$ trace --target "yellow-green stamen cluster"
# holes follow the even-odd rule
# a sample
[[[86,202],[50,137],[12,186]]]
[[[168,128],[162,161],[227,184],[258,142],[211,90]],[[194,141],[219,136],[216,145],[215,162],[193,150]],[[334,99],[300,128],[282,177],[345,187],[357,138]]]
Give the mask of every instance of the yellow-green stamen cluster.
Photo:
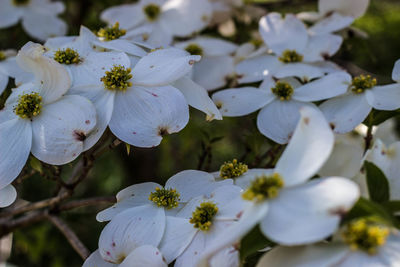
[[[192,55],[198,55],[202,56],[203,55],[203,51],[202,47],[201,47],[198,45],[193,43],[186,46],[185,50],[191,54]]]
[[[373,78],[369,75],[360,75],[360,76],[353,78],[350,88],[353,93],[358,94],[363,93],[364,91],[373,87],[377,84],[377,82],[376,78]]]
[[[146,16],[149,21],[155,21],[159,16],[161,12],[161,9],[159,5],[155,4],[149,4],[145,6],[144,5],[143,10]]]
[[[194,227],[199,229],[203,231],[208,231],[212,225],[212,221],[214,217],[217,213],[218,211],[218,207],[212,202],[202,202],[196,209],[192,214],[192,218],[190,219],[190,223],[194,224]]]
[[[24,119],[29,119],[40,114],[42,106],[42,97],[36,92],[32,92],[31,94],[27,94],[21,95],[18,98],[18,103],[16,107],[14,109],[15,114]]]
[[[29,0],[12,0],[12,3],[16,6],[21,6],[26,5],[31,1]]]
[[[121,91],[126,91],[127,89],[128,88],[132,86],[132,83],[128,81],[132,78],[131,69],[129,68],[125,68],[124,66],[120,65],[114,65],[114,66],[110,71],[106,71],[104,76],[101,79],[102,83],[103,82],[106,89],[114,91],[116,90]]]
[[[298,53],[294,50],[285,50],[279,58],[280,61],[285,63],[289,63],[302,62],[303,60],[303,55],[302,55]]]
[[[388,236],[389,236],[390,232],[389,228],[385,226],[367,218],[362,218],[351,222],[347,225],[346,229],[342,232],[342,236],[345,242],[349,245],[352,250],[361,250],[371,255],[375,254],[380,246],[384,245]]]
[[[180,194],[174,189],[170,189],[156,187],[154,191],[150,193],[149,200],[153,202],[159,207],[164,207],[167,209],[172,209],[177,207],[178,205]]]
[[[102,38],[106,41],[109,41],[117,39],[126,34],[126,30],[124,29],[120,29],[119,27],[119,23],[117,22],[111,27],[102,28],[98,31],[97,35]]]
[[[263,175],[255,178],[251,183],[250,187],[241,195],[246,200],[254,201],[258,202],[267,199],[272,199],[278,196],[280,189],[284,186],[284,182],[282,178],[278,173],[275,173],[271,175]]]
[[[79,55],[79,54],[76,50],[69,48],[67,48],[63,50],[60,49],[55,52],[54,56],[54,60],[55,60],[61,64],[65,64],[68,65],[73,64],[77,64],[81,62],[82,60]]]
[[[3,61],[7,58],[4,52],[2,51],[0,51],[0,61]]]
[[[231,161],[225,162],[220,168],[220,177],[225,179],[238,177],[247,172],[248,168],[248,167],[246,164],[239,162],[235,159],[234,159]]]
[[[290,100],[294,92],[294,90],[292,86],[288,83],[286,82],[282,82],[278,81],[275,85],[275,87],[271,88],[272,93],[279,97],[279,98],[281,101]]]

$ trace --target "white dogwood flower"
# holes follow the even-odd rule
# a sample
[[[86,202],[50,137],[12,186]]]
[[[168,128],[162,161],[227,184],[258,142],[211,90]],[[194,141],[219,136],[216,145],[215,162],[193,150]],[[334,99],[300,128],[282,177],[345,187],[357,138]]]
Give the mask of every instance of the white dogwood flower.
[[[316,106],[310,102],[326,99],[343,94],[347,91],[348,84],[351,80],[351,76],[344,72],[337,72],[328,75],[316,80],[303,85],[294,79],[284,79],[276,81],[271,78],[266,79],[259,88],[248,87],[233,89],[228,89],[217,92],[212,97],[223,116],[243,116],[251,113],[259,109],[261,109],[257,117],[257,126],[260,132],[267,137],[278,143],[283,144],[288,142],[293,134],[300,117],[299,108],[303,106]]]
[[[188,203],[174,216],[166,216],[166,227],[164,235],[159,246],[168,264],[176,259],[174,266],[179,267],[191,266],[195,267],[197,262],[200,258],[201,252],[209,246],[220,231],[236,222],[239,218],[244,207],[244,203],[241,197],[242,188],[232,185],[227,185],[216,188],[209,196],[200,196],[193,199]],[[226,263],[231,262],[231,257],[238,259],[238,253],[233,252],[224,259],[225,263],[221,261],[219,266],[231,266]],[[232,247],[227,250],[234,250]]]
[[[71,84],[68,73],[60,64],[53,60],[43,56],[44,48],[40,45],[29,42],[21,49],[17,56],[17,61],[21,68],[34,74],[35,80],[31,83],[24,84],[14,90],[7,100],[4,109],[0,111],[0,146],[3,150],[0,154],[0,190],[9,185],[18,175],[24,166],[30,153],[40,160],[49,164],[61,165],[76,159],[83,150],[83,142],[96,123],[96,112],[92,103],[84,97],[74,95],[64,96]]]
[[[240,77],[239,82],[244,83],[259,81],[271,76],[281,78],[294,76],[306,81],[323,76],[326,71],[314,63],[318,62],[322,62],[327,58],[335,54],[339,49],[342,43],[342,37],[330,33],[314,35],[309,34],[304,23],[291,14],[287,14],[283,19],[280,13],[271,13],[266,16],[262,17],[259,23],[259,32],[264,42],[272,54],[265,54],[242,61],[236,67],[236,72]]]
[[[259,223],[262,233],[273,241],[280,244],[291,245],[307,244],[322,240],[335,232],[339,225],[341,216],[351,208],[359,197],[359,190],[356,184],[348,179],[339,177],[332,177],[315,179],[308,181],[320,168],[328,158],[333,148],[334,136],[328,124],[323,117],[322,113],[314,108],[302,107],[300,121],[290,142],[270,175],[254,176],[247,180],[248,186],[242,196],[249,201],[239,221],[218,235],[214,243],[207,248],[203,254],[202,264],[206,264],[208,258],[220,249],[234,243]]]
[[[139,28],[149,32],[149,34],[143,34],[143,41],[146,41],[156,46],[163,46],[171,44],[174,36],[181,37],[186,37],[204,28],[208,24],[211,19],[213,10],[211,5],[208,0],[140,0],[138,3],[121,5],[109,8],[102,12],[101,19],[111,24],[120,23],[121,27],[128,30],[135,29],[140,32]]]
[[[315,24],[309,28],[309,31],[315,34],[322,34],[335,32],[345,28],[349,26],[353,23],[355,19],[362,16],[366,11],[369,5],[370,0],[355,0],[351,1],[341,0],[318,0],[318,12],[303,12],[298,14],[297,17],[305,21],[315,22]]]
[[[378,86],[376,79],[369,75],[362,75],[355,77],[349,85],[348,91],[346,94],[327,100],[319,106],[322,111],[336,133],[344,133],[352,131],[357,126],[364,121],[373,108],[377,110],[394,110],[400,108],[400,83]],[[396,80],[396,66],[394,69],[393,76]]]
[[[179,173],[171,177],[166,183],[165,187],[153,182],[138,184],[126,188],[118,193],[117,198],[117,203],[113,206],[101,212],[97,216],[97,220],[102,221],[111,220],[102,231],[99,241],[99,250],[102,257],[107,261],[115,263],[119,263],[133,250],[139,246],[144,245],[149,245],[158,246],[164,234],[166,227],[166,217],[177,213],[182,206],[193,198],[202,195],[208,195],[216,188],[222,186],[232,184],[232,180],[227,180],[220,182],[216,182],[211,174],[204,172],[192,170],[187,170]]]
[[[183,50],[172,49],[159,49],[141,58],[136,64],[124,53],[115,54],[113,62],[105,61],[103,66],[109,65],[109,68],[99,68],[93,69],[91,84],[71,88],[70,94],[83,95],[92,101],[97,108],[98,120],[95,131],[86,139],[85,150],[97,142],[108,125],[113,133],[121,140],[132,145],[142,147],[150,147],[157,146],[161,141],[164,135],[178,132],[185,127],[189,119],[189,111],[187,102],[183,94],[176,88],[171,85],[184,76],[190,71],[195,61],[199,60],[200,56],[191,56]]]
[[[115,264],[107,262],[102,258],[98,250],[94,251],[85,261],[82,267],[141,267],[145,266],[154,267],[168,267],[160,251],[155,247],[148,245],[144,245],[135,249],[119,264]]]
[[[65,5],[60,1],[56,2],[52,2],[48,0],[0,0],[0,28],[6,28],[16,24],[17,24],[20,19],[22,22],[22,26],[29,35],[39,40],[43,41],[52,36],[60,36],[65,34],[67,30],[67,26],[66,23],[56,16],[65,11]]]
[[[334,241],[329,243],[320,243],[308,246],[290,247],[283,247],[279,246],[266,253],[260,260],[256,266],[261,267],[331,267],[366,266],[375,266],[379,267],[390,266],[398,266],[400,259],[400,235],[398,230],[366,218],[361,218],[350,222],[343,229],[338,237],[334,238]]]
[[[194,65],[192,76],[194,81],[208,90],[213,90],[222,87],[227,83],[227,79],[234,75],[234,64],[235,64],[233,55],[237,49],[237,45],[233,44],[233,43],[216,38],[206,37],[198,37],[193,39],[175,44],[175,47],[183,49],[193,55],[199,55],[202,57],[200,61]]]

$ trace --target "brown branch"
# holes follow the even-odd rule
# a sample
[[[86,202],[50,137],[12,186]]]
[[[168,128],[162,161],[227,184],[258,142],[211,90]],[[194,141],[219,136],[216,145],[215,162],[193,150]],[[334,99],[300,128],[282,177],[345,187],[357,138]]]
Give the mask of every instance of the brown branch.
[[[89,257],[90,253],[90,252],[86,247],[80,240],[72,229],[62,220],[58,217],[51,215],[48,216],[49,221],[53,223],[62,233],[74,249],[81,257],[84,260]]]
[[[48,215],[48,211],[47,210],[44,210],[40,211],[34,211],[17,219],[13,220],[8,220],[7,223],[0,223],[0,237],[2,237],[16,230],[17,229],[25,227],[37,222],[41,221],[46,219]]]
[[[68,191],[61,194],[59,196],[47,199],[37,202],[28,204],[18,208],[9,211],[1,212],[0,214],[0,218],[2,218],[14,216],[23,213],[35,210],[41,209],[46,207],[53,206],[59,203],[66,198],[72,194]]]
[[[108,204],[115,203],[117,199],[113,196],[109,196],[107,197],[96,197],[87,199],[72,201],[65,204],[59,205],[61,206],[57,209],[60,211],[64,211],[82,207],[103,204]]]

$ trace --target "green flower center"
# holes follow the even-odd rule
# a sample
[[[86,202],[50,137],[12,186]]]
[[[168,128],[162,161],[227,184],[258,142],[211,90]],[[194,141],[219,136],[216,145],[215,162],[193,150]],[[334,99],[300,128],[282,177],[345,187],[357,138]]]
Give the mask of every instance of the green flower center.
[[[218,207],[212,202],[202,202],[196,209],[192,214],[192,218],[190,218],[190,223],[194,224],[194,228],[198,228],[203,231],[207,231],[211,228],[213,218],[214,218],[218,211]]]
[[[342,233],[342,236],[345,242],[349,245],[351,249],[356,250],[360,250],[365,252],[371,255],[375,254],[380,246],[384,245],[388,236],[390,232],[389,228],[370,219],[366,218],[361,218],[349,223],[346,228]]]
[[[31,1],[29,0],[12,0],[12,3],[16,6],[21,6],[26,5]]]
[[[302,62],[303,60],[303,55],[302,55],[298,53],[294,50],[285,50],[279,58],[280,61],[285,63],[289,63]]]
[[[143,10],[146,16],[149,21],[155,21],[159,16],[161,12],[161,9],[159,5],[155,4],[149,4],[145,6],[144,5]]]
[[[97,36],[101,37],[104,41],[109,41],[117,39],[126,34],[126,30],[124,29],[120,29],[119,24],[117,21],[113,26],[104,28],[102,28],[97,32]]]
[[[246,189],[242,196],[245,200],[255,201],[258,202],[267,199],[272,199],[278,196],[280,189],[284,187],[284,182],[282,178],[278,173],[275,173],[271,175],[263,175],[255,178],[251,183],[248,189]]]
[[[31,118],[40,114],[42,106],[42,97],[36,92],[32,92],[31,94],[27,94],[21,95],[18,98],[18,103],[16,107],[14,109],[15,114],[24,119],[31,119]]]
[[[79,64],[82,60],[80,57],[78,52],[77,51],[70,48],[66,48],[65,50],[60,50],[62,49],[57,50],[54,55],[54,60],[62,64],[70,65],[71,64]]]
[[[191,54],[192,55],[198,55],[202,56],[203,55],[203,51],[202,47],[199,46],[199,45],[192,43],[194,44],[188,44],[190,45],[186,46],[185,50]]]
[[[0,51],[0,61],[3,61],[7,58],[4,52],[2,51]]]
[[[292,86],[288,83],[286,82],[282,82],[278,81],[275,85],[275,87],[271,88],[272,93],[276,95],[281,101],[290,100],[294,92],[294,90]]]
[[[369,75],[360,75],[360,76],[353,78],[350,88],[353,93],[358,94],[363,93],[364,91],[373,87],[377,84],[377,79],[375,78],[373,78]]]
[[[132,87],[132,83],[128,81],[132,78],[131,69],[129,68],[125,68],[124,66],[120,65],[114,65],[114,66],[110,71],[106,71],[104,76],[100,79],[104,84],[105,88],[112,91],[126,91],[128,87]]]
[[[164,207],[167,209],[172,209],[177,207],[179,203],[178,203],[180,195],[175,189],[169,189],[161,188],[157,187],[154,191],[150,193],[149,200],[153,202],[159,207]]]
[[[248,167],[246,164],[239,162],[235,159],[234,159],[231,161],[225,162],[220,168],[220,177],[225,179],[238,177],[247,172],[248,168]]]

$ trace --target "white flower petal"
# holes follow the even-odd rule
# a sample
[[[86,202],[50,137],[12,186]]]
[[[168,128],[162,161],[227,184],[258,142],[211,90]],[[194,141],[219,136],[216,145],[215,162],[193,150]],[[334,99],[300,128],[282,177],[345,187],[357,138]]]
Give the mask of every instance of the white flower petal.
[[[319,0],[318,7],[320,13],[325,14],[329,13],[333,11],[336,11],[344,15],[348,15],[357,18],[363,15],[366,11],[368,7],[370,1],[368,0],[354,0],[350,1],[346,0],[334,0],[336,1],[328,0]]]
[[[31,149],[32,139],[32,129],[30,121],[25,119],[15,118],[4,122],[1,117],[3,112],[7,112],[7,110],[0,112],[0,145],[1,149],[0,158],[0,189],[4,188],[8,185],[19,175],[27,160]]]
[[[202,48],[204,57],[213,57],[230,55],[230,54],[234,53],[237,48],[237,45],[231,42],[222,39],[209,37],[198,37],[193,39],[175,44],[175,46],[181,49],[185,49],[188,45],[193,44],[200,46]]]
[[[298,77],[304,81],[309,81],[313,79],[321,77],[324,75],[324,71],[322,68],[308,64],[302,63],[287,63],[289,64],[284,64],[273,73],[273,76],[277,78],[293,77]]]
[[[8,84],[9,78],[8,76],[1,73],[0,74],[0,96],[6,88]]]
[[[17,194],[16,189],[11,185],[9,185],[5,187],[1,189],[0,190],[0,208],[3,208],[8,206],[12,204],[15,200],[17,196]]]
[[[400,237],[398,232],[396,231],[396,232],[391,234],[387,239],[385,244],[380,248],[378,253],[379,253],[380,258],[389,266],[397,263],[400,262],[400,256],[398,252],[399,252],[400,248]]]
[[[67,24],[62,20],[56,16],[33,12],[25,12],[23,16],[22,23],[23,28],[25,29],[28,34],[37,39],[43,41],[50,37],[66,35],[67,31]]]
[[[23,14],[23,10],[14,6],[10,0],[0,0],[0,7],[1,5],[0,14],[0,28],[5,28],[9,27],[18,23]]]
[[[147,54],[143,49],[131,42],[127,40],[121,39],[116,39],[114,40],[102,42],[98,41],[93,42],[94,45],[97,46],[108,49],[116,51],[118,51],[126,53],[130,55],[141,57],[145,56]]]
[[[311,246],[285,247],[278,246],[264,254],[256,266],[257,267],[277,266],[282,267],[331,267],[336,265],[345,255],[349,253],[349,249],[346,245],[338,243],[332,244],[324,244],[320,243]]]
[[[156,88],[151,88],[134,86],[123,93],[116,93],[114,109],[109,126],[112,132],[121,140],[132,145],[142,147],[150,147],[157,146],[161,141],[163,135],[178,132],[184,128],[188,122],[189,118],[189,112],[187,103],[181,92],[177,89],[171,86],[164,86]]]
[[[309,32],[319,35],[320,34],[324,34],[336,32],[342,29],[349,27],[354,21],[354,17],[340,14],[340,13],[335,12],[330,15],[324,18],[309,28]]]
[[[343,38],[340,36],[332,34],[321,34],[315,35],[310,37],[306,48],[304,52],[304,56],[303,60],[306,62],[311,62],[324,61],[328,57],[333,56],[340,48],[343,41]]]
[[[224,185],[228,185],[234,182],[231,180],[225,180],[218,182],[215,181],[214,176],[206,172],[194,170],[186,170],[180,172],[169,178],[166,183],[165,188],[175,188],[180,195],[180,202],[188,202],[193,198],[199,196],[205,195],[209,195],[217,188]]]
[[[218,57],[204,58],[199,62],[194,65],[193,70],[193,80],[208,90],[213,90],[225,86],[229,77],[233,77],[235,71],[234,66],[234,61],[233,57],[229,56],[220,56]]]
[[[136,85],[154,86],[167,85],[183,77],[191,70],[192,66],[196,61],[200,60],[200,56],[190,56],[187,52],[173,48],[169,48],[167,49],[160,49],[150,53],[139,60],[132,72],[133,76],[132,82]]]
[[[285,186],[291,186],[303,183],[314,175],[323,165],[328,158],[333,148],[334,142],[334,135],[323,115],[318,109],[306,106],[300,109],[301,117],[291,140],[277,163],[275,171],[276,172],[282,175],[285,182]]]
[[[195,235],[199,230],[193,226],[193,224],[189,223],[189,219],[167,216],[166,219],[166,226],[163,238],[159,246],[160,249],[167,262],[170,263],[183,253],[182,252],[189,246]]]
[[[118,267],[142,267],[146,266],[151,267],[168,267],[168,266],[164,259],[162,254],[161,253],[156,247],[148,245],[144,245],[139,247],[132,251]]]
[[[293,96],[293,98],[299,101],[318,101],[330,98],[346,93],[350,83],[351,83],[351,76],[345,72],[336,72],[323,77],[315,81],[306,84],[295,89]]]
[[[282,144],[287,143],[291,138],[298,122],[300,117],[299,109],[303,106],[314,106],[313,104],[304,102],[294,101],[296,100],[283,101],[276,99],[273,101],[263,108],[262,108],[257,117],[257,127],[261,133],[275,142]]]
[[[365,119],[368,115],[372,108],[368,103],[364,94],[354,94],[350,93],[331,99],[330,99],[320,105],[319,107],[324,114],[333,129],[337,133],[346,133],[351,131]]]
[[[239,186],[229,185],[225,186],[222,186],[213,191],[212,196],[209,200],[216,204],[218,208],[218,212],[216,215],[215,220],[222,220],[220,221],[230,220],[234,221],[239,219],[244,209],[245,203],[241,196],[242,190]]]
[[[166,28],[170,30],[173,35],[181,37],[185,37],[199,31],[207,26],[211,19],[212,14],[213,10],[211,3],[207,0],[171,0],[166,2],[163,6],[163,12],[160,18],[160,22],[164,24]]]
[[[376,86],[366,91],[366,98],[369,104],[374,108],[378,110],[394,110],[400,108],[400,83],[393,84],[380,86]]]
[[[392,74],[392,80],[397,81],[395,82],[400,82],[400,60],[397,60],[395,63]]]
[[[273,101],[276,97],[269,91],[261,90],[256,88],[250,87],[241,87],[243,88],[228,89],[220,91],[212,95],[212,99],[220,109],[222,115],[231,117],[247,115],[265,106]]]
[[[98,213],[95,219],[100,222],[109,221],[118,214],[125,210],[133,207],[140,206],[147,204],[151,204],[149,197],[151,192],[155,191],[156,186],[162,188],[159,184],[151,182],[147,182],[145,183],[135,184],[124,189],[119,192],[116,197],[118,201],[114,205]]]
[[[187,77],[183,77],[175,82],[173,85],[175,88],[179,89],[184,96],[188,104],[193,107],[199,110],[204,112],[207,116],[207,120],[211,120],[215,119],[218,120],[222,120],[222,115],[209,96],[207,92],[204,88],[197,84]]]
[[[43,103],[50,103],[55,101],[67,92],[71,85],[71,81],[67,71],[63,66],[54,60],[43,55],[44,51],[44,46],[30,42],[23,47],[22,47],[17,56],[17,62],[22,69],[35,75],[35,84],[41,88],[39,92],[43,99]]]
[[[115,92],[110,91],[105,89],[101,86],[92,86],[83,86],[71,88],[68,94],[73,95],[79,95],[84,97],[91,101],[96,109],[97,116],[96,117],[96,124],[87,136],[83,143],[84,147],[83,151],[86,151],[95,145],[101,137],[106,129],[111,119],[112,113],[113,113]]]
[[[256,57],[244,60],[236,65],[236,72],[239,78],[239,83],[248,83],[260,81],[264,79],[270,75],[274,75],[277,69],[283,65],[276,56],[268,55],[264,55],[262,56]]]
[[[210,267],[239,267],[240,265],[239,253],[237,249],[233,247],[229,247],[220,251],[213,256],[210,261]]]
[[[109,24],[113,25],[117,22],[119,23],[121,28],[125,29],[129,29],[137,26],[145,20],[145,15],[143,11],[143,6],[136,4],[123,4],[125,5],[120,5],[105,9],[100,16],[101,19]]]
[[[68,95],[53,103],[43,106],[42,110],[39,116],[33,118],[32,125],[33,136],[32,147],[32,154],[40,160],[49,164],[60,165],[70,162],[79,156],[80,153],[83,152],[83,142],[87,136],[96,124],[96,110],[93,104],[85,98],[77,95]]]
[[[349,179],[337,177],[331,177],[329,178],[322,178],[313,180],[303,185],[284,189],[280,191],[278,197],[270,201],[269,210],[266,217],[262,220],[260,226],[263,233],[272,240],[283,245],[298,245],[312,243],[323,240],[332,234],[338,229],[341,218],[345,213],[349,211],[358,199],[360,195],[359,189],[357,185]],[[292,224],[295,219],[296,223]]]
[[[268,210],[268,202],[264,202],[257,204],[249,203],[248,209],[245,209],[238,222],[233,224],[225,229],[220,231],[218,235],[216,235],[212,243],[202,252],[201,257],[198,262],[197,267],[207,267],[209,266],[208,262],[211,257],[223,249],[230,246],[239,240],[251,230],[254,226],[258,224],[263,217],[267,214]]]
[[[99,251],[102,257],[107,261],[115,263],[119,263],[131,253],[135,249],[143,245],[151,245],[157,247],[163,237],[165,226],[165,214],[164,209],[151,204],[150,205],[140,206],[129,209],[119,214],[113,218],[113,220],[106,225],[101,234],[99,240]]]
[[[118,265],[106,262],[101,256],[98,250],[96,250],[86,259],[82,267],[117,267]]]
[[[382,267],[391,266],[391,264],[387,265],[388,264],[384,264],[384,259],[378,256],[372,256],[372,257],[366,253],[361,251],[355,251],[357,252],[350,253],[339,262],[338,262],[336,266],[341,267],[353,266],[372,267]]]
[[[308,36],[306,28],[302,21],[301,21],[291,14],[287,14],[283,19],[279,13],[271,13],[266,16],[262,17],[259,23],[259,31],[264,41],[271,50],[278,55],[281,55],[283,51],[288,50],[295,50],[299,53],[303,53],[302,52],[306,46],[308,40]]]

